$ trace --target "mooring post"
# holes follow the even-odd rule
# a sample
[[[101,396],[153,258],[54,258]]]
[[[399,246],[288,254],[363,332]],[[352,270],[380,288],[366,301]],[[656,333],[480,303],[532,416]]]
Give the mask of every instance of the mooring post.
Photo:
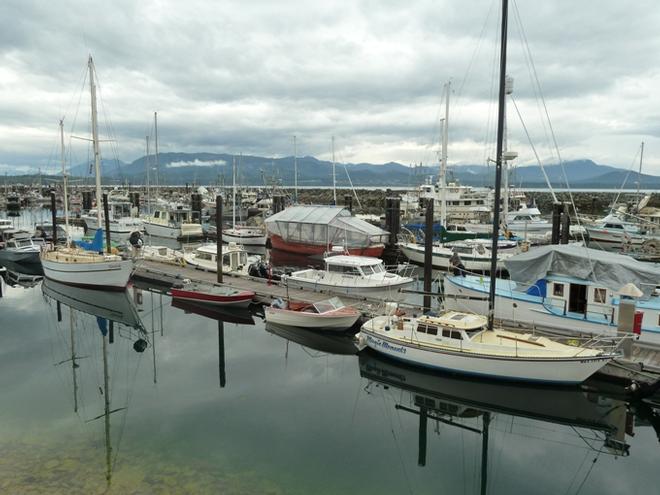
[[[563,204],[558,202],[553,203],[552,216],[551,244],[559,244],[560,236],[561,217],[561,213],[563,209]]]
[[[56,201],[55,192],[54,190],[50,192],[51,201],[51,205],[52,227],[52,233],[53,231],[52,238],[53,246],[57,245],[57,240],[56,217]]]
[[[222,267],[223,269],[222,238],[222,229],[223,207],[223,203],[222,196],[218,195],[216,197],[216,228],[217,232],[216,241],[216,245],[217,257],[216,255],[217,280],[218,284],[223,282],[223,274]]]
[[[434,213],[433,211],[434,203],[433,199],[428,199],[426,206],[425,246],[424,259],[424,290],[425,294],[423,300],[424,312],[430,311],[431,307],[431,294],[430,296],[432,285],[432,258],[433,236],[433,221]]]
[[[560,244],[568,244],[570,235],[570,216],[569,212],[570,212],[569,204],[563,204],[563,212],[561,218],[561,229]]]
[[[106,243],[106,252],[111,254],[111,245],[110,226],[109,211],[108,204],[108,200],[107,193],[103,193],[102,199],[103,201],[103,207],[105,223]]]

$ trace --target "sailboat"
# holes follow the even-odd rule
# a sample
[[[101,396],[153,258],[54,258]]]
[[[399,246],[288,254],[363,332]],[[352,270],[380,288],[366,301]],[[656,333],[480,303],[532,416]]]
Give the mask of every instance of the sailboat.
[[[503,380],[540,382],[566,385],[580,383],[598,371],[618,355],[614,348],[569,345],[530,333],[522,333],[494,327],[495,305],[495,278],[491,277],[488,316],[446,310],[440,314],[406,315],[399,310],[369,320],[362,326],[359,339],[361,347],[368,347],[384,355],[412,364],[440,370]],[[499,205],[501,194],[502,162],[507,158],[504,152],[504,113],[508,0],[503,0],[500,63],[500,77],[495,190],[495,204]],[[495,273],[497,264],[499,208],[495,208],[493,221],[491,273]]]
[[[234,157],[232,168],[232,182],[233,186],[232,201],[233,205],[232,210],[232,227],[229,229],[223,229],[223,242],[234,242],[238,244],[252,246],[265,246],[267,237],[264,227],[241,225],[236,225],[236,213],[237,209],[236,202],[236,161]]]
[[[127,284],[133,269],[133,260],[124,259],[120,256],[110,253],[110,246],[107,246],[108,254],[101,251],[90,251],[72,246],[68,238],[66,246],[55,248],[42,254],[41,260],[45,277],[60,282],[73,285],[94,288],[116,290],[123,290]],[[99,147],[96,96],[96,88],[94,76],[95,70],[93,60],[90,54],[88,64],[90,83],[92,122],[92,139],[94,155],[96,182],[96,201],[98,206],[102,204],[100,163],[101,159]],[[60,124],[61,152],[62,169],[64,184],[64,194],[65,222],[68,230],[68,206],[63,123],[61,119]],[[97,222],[101,224],[101,211],[97,207]]]

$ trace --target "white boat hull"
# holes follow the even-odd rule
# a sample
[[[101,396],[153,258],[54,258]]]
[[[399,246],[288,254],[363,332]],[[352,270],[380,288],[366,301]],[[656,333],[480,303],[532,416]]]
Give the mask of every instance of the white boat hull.
[[[340,331],[344,331],[353,326],[359,318],[360,314],[354,315],[327,315],[288,310],[269,307],[265,307],[265,319],[267,323],[272,323],[282,325],[314,329],[319,329]]]
[[[374,330],[369,330],[369,321],[362,328],[359,341],[375,351],[395,359],[417,365],[449,372],[506,380],[566,384],[579,384],[602,368],[612,358],[607,356],[590,357],[582,359],[570,358],[524,358],[478,355],[453,351],[434,349],[411,342],[404,343],[399,340],[390,338]],[[397,332],[393,329],[388,332]]]
[[[266,246],[267,235],[238,235],[223,231],[222,235],[222,239],[224,243],[234,242],[241,245],[246,246]]]
[[[466,270],[470,272],[489,272],[491,268],[491,261],[490,256],[473,257],[461,254],[461,259]],[[423,266],[425,261],[425,249],[423,245],[408,243],[403,243],[398,245],[402,253],[412,262],[417,265]],[[432,260],[432,267],[436,270],[451,270],[449,260],[452,255],[452,251],[450,248],[440,249],[433,249]],[[504,266],[501,260],[498,260],[497,266],[498,270],[503,270]]]
[[[42,259],[42,265],[45,277],[58,282],[83,287],[103,289],[122,290],[127,286],[130,277],[133,270],[133,260],[123,260],[107,262],[75,263],[67,263],[52,261],[46,259]]]
[[[174,239],[199,238],[203,237],[203,231],[200,224],[184,224],[179,227],[158,224],[154,223],[146,222],[144,224],[145,231],[148,235],[153,236]]]
[[[324,283],[321,279],[307,279],[290,276],[282,276],[282,280],[291,288],[299,288],[319,292],[349,295],[356,298],[377,298],[392,301],[399,301],[405,299],[405,293],[400,292],[400,290],[409,287],[414,282],[411,278],[399,283],[388,285],[368,286],[355,284],[344,286]]]

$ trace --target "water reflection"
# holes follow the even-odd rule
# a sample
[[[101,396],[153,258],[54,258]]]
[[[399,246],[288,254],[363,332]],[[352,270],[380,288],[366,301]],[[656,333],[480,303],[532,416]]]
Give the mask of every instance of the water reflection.
[[[489,430],[493,419],[496,415],[507,415],[513,432],[514,418],[524,418],[538,421],[537,429],[533,436],[541,439],[549,423],[569,427],[577,443],[583,442],[586,447],[599,455],[628,456],[630,447],[626,435],[634,435],[632,417],[625,402],[596,392],[587,392],[580,388],[552,388],[479,381],[439,374],[421,369],[406,366],[365,351],[359,355],[360,375],[369,381],[365,389],[370,395],[380,396],[386,394],[396,398],[394,409],[419,416],[417,464],[424,467],[427,462],[427,442],[429,422],[436,425],[445,424],[481,436],[481,458],[480,491],[485,494],[488,483]]]
[[[332,354],[343,355],[355,355],[358,351],[354,335],[350,334],[339,334],[335,332],[328,332],[314,331],[307,329],[271,323],[266,323],[265,330],[284,339],[288,342],[293,342],[315,351]]]
[[[108,490],[111,486],[113,467],[117,460],[118,451],[113,452],[111,429],[111,415],[124,411],[118,438],[121,438],[125,424],[125,414],[128,408],[128,397],[120,407],[113,407],[112,400],[111,375],[109,365],[109,345],[115,344],[116,334],[123,347],[132,342],[134,351],[143,352],[148,345],[145,339],[146,332],[132,298],[128,290],[123,292],[86,289],[59,283],[45,278],[42,285],[42,291],[47,301],[55,303],[56,317],[57,322],[68,327],[68,355],[54,365],[58,366],[71,364],[73,407],[74,413],[79,414],[80,387],[78,374],[81,370],[83,360],[94,357],[99,358],[99,346],[101,363],[92,363],[85,366],[87,390],[86,395],[92,390],[97,390],[103,401],[102,413],[82,420],[90,424],[99,420],[103,420],[103,438],[105,454],[105,478]],[[88,355],[79,355],[76,345],[76,341],[82,341],[88,351],[93,351]],[[96,383],[89,383],[92,377],[97,377]],[[64,316],[67,308],[68,318]]]

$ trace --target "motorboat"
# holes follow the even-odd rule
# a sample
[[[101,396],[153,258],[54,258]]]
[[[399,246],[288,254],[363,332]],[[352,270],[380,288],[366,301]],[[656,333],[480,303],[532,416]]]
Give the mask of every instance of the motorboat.
[[[184,257],[184,253],[180,251],[172,249],[166,246],[160,245],[142,245],[138,251],[140,259],[179,266],[184,266],[186,263]]]
[[[602,219],[594,225],[588,226],[584,226],[588,235],[588,244],[597,247],[618,250],[639,248],[646,241],[650,238],[642,232],[637,224],[622,219],[618,214],[612,213]]]
[[[45,249],[45,243],[43,239],[39,238],[34,238],[27,236],[15,236],[6,241],[4,249],[0,249],[0,263],[7,261],[11,261],[21,263],[39,263],[41,250]]]
[[[389,357],[420,366],[464,374],[504,380],[568,384],[581,383],[599,370],[619,354],[609,349],[568,345],[531,333],[520,333],[498,328],[487,330],[487,320],[486,316],[455,311],[446,311],[437,315],[408,316],[397,311],[383,316],[377,316],[362,325],[359,338],[361,346],[370,348]]]
[[[468,272],[490,272],[492,255],[490,247],[492,241],[485,239],[468,239],[461,241],[455,241],[443,244],[433,244],[432,249],[432,265],[434,270],[452,270],[450,260],[455,252],[459,256],[461,261]],[[413,263],[420,266],[424,266],[426,250],[424,244],[411,241],[398,243],[401,252]],[[515,253],[517,246],[515,241],[500,240],[498,244],[498,258],[497,265],[498,271],[505,271],[504,260]]]
[[[237,226],[227,229],[223,229],[222,233],[223,241],[227,243],[233,242],[244,245],[251,246],[266,246],[267,235],[264,227],[235,225]]]
[[[381,259],[372,257],[351,255],[335,255],[324,257],[325,270],[312,268],[303,270],[295,271],[289,275],[283,275],[282,280],[290,287],[316,291],[350,295],[356,297],[384,298],[388,300],[399,300],[404,297],[400,290],[410,287],[414,282],[414,278],[387,271]]]
[[[303,328],[339,331],[344,331],[352,327],[361,316],[360,311],[350,306],[346,306],[337,296],[327,300],[310,303],[303,303],[291,301],[285,302],[277,298],[271,305],[265,308],[265,318],[266,322]]]
[[[211,319],[222,322],[246,325],[254,325],[255,322],[249,308],[238,307],[234,306],[213,305],[186,299],[172,298],[171,306],[183,311],[187,314],[192,313]]]
[[[175,205],[167,208],[155,210],[152,215],[145,217],[143,221],[146,233],[152,236],[183,240],[198,239],[204,236],[203,230],[201,224],[192,221],[192,211],[188,208],[179,205]]]
[[[253,291],[241,290],[225,285],[207,283],[193,282],[188,281],[180,286],[173,286],[170,291],[172,297],[195,302],[215,305],[247,307],[256,295]]]
[[[249,256],[243,247],[235,243],[230,243],[222,246],[222,267],[223,273],[236,272],[247,273],[250,264],[255,261],[254,257]],[[200,246],[191,252],[184,253],[184,259],[186,263],[206,271],[217,272],[217,243],[208,243]]]

